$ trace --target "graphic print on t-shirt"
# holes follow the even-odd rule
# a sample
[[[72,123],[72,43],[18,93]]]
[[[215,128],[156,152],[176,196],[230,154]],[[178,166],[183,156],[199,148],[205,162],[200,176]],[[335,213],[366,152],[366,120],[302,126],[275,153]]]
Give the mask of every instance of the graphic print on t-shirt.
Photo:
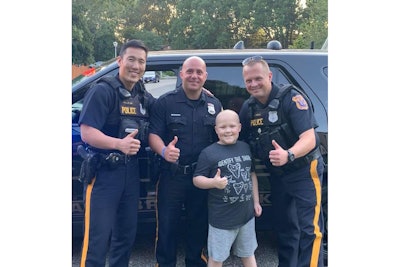
[[[251,157],[248,155],[244,155],[236,157],[229,158],[222,160],[218,162],[218,167],[221,168],[222,172],[228,175],[224,175],[228,180],[228,184],[224,190],[225,194],[223,198],[224,202],[234,203],[237,201],[241,202],[250,200],[252,196],[252,185],[250,177],[250,166],[242,167],[242,163],[246,161],[251,162]],[[244,165],[249,165],[248,162]]]

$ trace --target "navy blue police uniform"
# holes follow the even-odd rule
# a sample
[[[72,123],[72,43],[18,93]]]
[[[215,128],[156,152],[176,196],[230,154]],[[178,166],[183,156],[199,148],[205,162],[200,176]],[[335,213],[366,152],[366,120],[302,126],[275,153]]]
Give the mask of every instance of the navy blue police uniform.
[[[136,236],[140,181],[139,172],[138,155],[128,156],[116,150],[103,150],[87,145],[88,150],[101,156],[101,164],[93,180],[84,182],[84,195],[85,213],[84,236],[81,261],[81,267],[105,266],[107,251],[109,258],[109,267],[129,266],[129,260]],[[122,138],[135,128],[140,130],[135,138],[141,139],[141,151],[148,141],[144,138],[148,135],[149,113],[152,105],[155,101],[154,97],[145,90],[142,82],[138,81],[133,89],[132,94],[124,88],[117,75],[116,77],[109,77],[96,83],[93,87],[89,89],[85,97],[79,123],[93,127],[112,137]]]
[[[270,175],[272,205],[274,214],[274,224],[278,235],[279,249],[279,267],[319,266],[323,266],[323,256],[321,252],[322,244],[322,234],[324,230],[321,202],[321,193],[324,164],[319,148],[319,138],[316,132],[316,147],[305,156],[296,159],[280,167],[272,166],[268,156],[270,151],[274,149],[271,142],[274,138],[283,149],[291,148],[302,133],[310,129],[318,127],[313,114],[312,104],[307,97],[294,87],[290,85],[278,87],[272,83],[272,90],[265,106],[252,96],[244,102],[239,115],[242,125],[240,139],[244,139],[250,144],[253,154],[264,162]]]
[[[182,207],[185,208],[186,235],[185,244],[185,261],[187,267],[198,267],[207,265],[207,259],[203,251],[207,243],[208,220],[207,213],[207,192],[194,186],[192,180],[198,157],[202,149],[216,141],[217,137],[214,130],[216,116],[221,111],[222,106],[219,100],[202,92],[199,100],[191,100],[187,98],[181,86],[175,90],[157,98],[150,121],[150,128],[149,132],[158,135],[168,145],[176,135],[178,139],[176,147],[180,149],[180,157],[176,164],[170,163],[162,159],[161,164],[161,171],[157,185],[157,226],[156,249],[157,267],[176,267],[176,262],[178,239],[180,230],[180,221],[182,214]]]

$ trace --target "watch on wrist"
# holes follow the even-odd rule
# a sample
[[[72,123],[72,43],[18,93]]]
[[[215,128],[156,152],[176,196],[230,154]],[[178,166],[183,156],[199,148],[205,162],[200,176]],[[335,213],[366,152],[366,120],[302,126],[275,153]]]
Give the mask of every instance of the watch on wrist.
[[[293,162],[295,160],[295,156],[291,150],[289,149],[287,150],[288,154],[288,162]]]

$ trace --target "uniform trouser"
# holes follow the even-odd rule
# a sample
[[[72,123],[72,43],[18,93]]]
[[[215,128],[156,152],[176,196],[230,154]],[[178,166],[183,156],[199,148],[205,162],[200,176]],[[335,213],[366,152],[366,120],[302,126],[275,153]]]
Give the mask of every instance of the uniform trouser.
[[[133,158],[124,165],[119,165],[116,169],[110,170],[107,166],[103,166],[99,171],[96,177],[91,184],[85,187],[84,195],[85,211],[85,228],[82,249],[81,267],[104,267],[108,251],[109,267],[127,267],[129,264],[129,260],[133,247],[135,239],[137,226],[137,217],[139,197],[139,172],[137,159]]]
[[[324,231],[322,206],[321,205],[322,179],[324,164],[322,158],[312,161],[310,165],[285,175],[281,176],[275,176],[271,175],[271,190],[272,204],[274,215],[274,223],[278,238],[278,245],[279,267],[323,267],[322,240],[322,236]]]
[[[157,185],[157,225],[156,252],[157,266],[162,267],[175,267],[177,260],[177,250],[179,233],[183,230],[179,229],[181,225],[180,220],[182,216],[182,207],[184,204],[186,217],[186,223],[185,228],[186,234],[184,242],[185,244],[185,259],[186,267],[205,267],[207,264],[207,260],[203,252],[207,245],[208,224],[207,201],[207,190],[203,190],[195,187],[192,181],[192,174],[186,175],[171,176],[169,171],[163,171]]]

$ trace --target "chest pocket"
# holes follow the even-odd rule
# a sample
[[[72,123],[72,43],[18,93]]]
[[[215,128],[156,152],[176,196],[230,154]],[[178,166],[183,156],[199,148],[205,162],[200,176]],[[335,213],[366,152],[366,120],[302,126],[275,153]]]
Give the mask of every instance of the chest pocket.
[[[203,119],[203,125],[207,127],[214,127],[215,125],[215,117],[207,116]]]
[[[217,141],[217,136],[214,129],[215,123],[216,118],[211,116],[205,116],[203,120],[204,129],[208,130],[207,131],[208,138],[208,142],[211,144],[213,142]]]
[[[173,136],[178,135],[182,135],[180,134],[184,133],[184,130],[187,125],[187,118],[181,116],[179,117],[169,117],[167,122],[167,126],[170,134]]]

